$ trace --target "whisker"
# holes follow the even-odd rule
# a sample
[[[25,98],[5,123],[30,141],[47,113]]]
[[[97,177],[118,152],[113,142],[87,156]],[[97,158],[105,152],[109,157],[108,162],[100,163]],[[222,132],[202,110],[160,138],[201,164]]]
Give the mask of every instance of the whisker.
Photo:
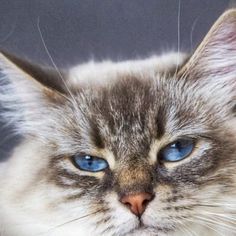
[[[223,223],[216,220],[216,218],[212,218],[212,219],[208,217],[209,218],[207,218],[203,216],[196,216],[196,218],[197,218],[208,223],[208,224],[216,226],[215,225],[217,225],[219,227],[227,229],[229,231],[233,231],[234,233],[235,229],[235,228]]]
[[[195,236],[199,236],[195,234],[195,232],[188,228],[184,223],[179,220],[175,219],[175,222],[179,223],[183,228],[185,230],[185,232],[186,232],[192,236],[192,235]],[[181,219],[184,219],[182,216]],[[182,228],[178,228],[181,230]]]
[[[211,206],[209,205],[214,206],[236,206],[236,202],[235,204],[232,200],[230,203],[215,202],[214,203],[208,202],[200,203],[199,205],[207,206]]]
[[[175,71],[174,76],[176,76],[178,69],[179,65],[179,61],[180,47],[180,25],[181,9],[181,0],[179,0],[178,3],[178,9],[177,24],[177,59]]]
[[[203,214],[206,214],[211,216],[218,217],[218,218],[227,220],[227,221],[232,223],[235,224],[236,224],[236,217],[234,217],[228,216],[223,213],[216,213],[205,211],[203,211]]]
[[[61,227],[65,225],[79,220],[87,217],[98,213],[99,212],[103,211],[101,210],[95,212],[82,216],[77,218],[66,222],[55,227],[58,227],[56,228]]]
[[[197,16],[193,22],[191,29],[190,36],[190,49],[192,52],[193,48],[193,33],[198,21],[200,17],[200,16],[201,15]]]
[[[212,223],[207,222],[209,223],[207,223],[201,219],[199,219],[195,217],[194,216],[195,220],[192,220],[188,219],[186,220],[192,223],[195,223],[196,225],[196,223],[208,228],[211,230],[212,230],[218,234],[219,234],[223,236],[225,235],[223,235],[221,233],[211,226],[211,225],[216,226]]]
[[[210,212],[205,212],[202,214],[206,215],[214,221],[218,219],[215,218],[218,218],[219,219],[222,226],[225,226],[229,228],[233,228],[235,227],[222,223],[222,220],[224,220],[226,224],[227,222],[231,224],[236,225],[236,218],[232,217],[225,216],[224,214],[219,214],[215,213],[214,215],[214,213],[210,214]]]
[[[58,68],[51,55],[44,39],[40,26],[40,19],[38,16],[37,25],[37,26],[40,37],[41,40],[44,48],[50,60],[56,71],[61,79],[67,90],[72,100],[72,101],[70,100],[72,104],[75,109],[76,111],[77,109],[77,103],[75,98],[72,92],[70,91],[72,90],[68,87],[67,83],[64,78],[62,74]]]
[[[90,216],[95,215],[100,212],[101,212],[105,211],[102,209],[97,211],[84,215],[79,217],[68,221],[53,227],[53,228],[50,229],[45,232],[44,232],[36,235],[43,235],[47,233],[51,233],[50,232],[55,230],[59,228],[69,224],[72,223],[73,223],[82,219],[86,218]]]

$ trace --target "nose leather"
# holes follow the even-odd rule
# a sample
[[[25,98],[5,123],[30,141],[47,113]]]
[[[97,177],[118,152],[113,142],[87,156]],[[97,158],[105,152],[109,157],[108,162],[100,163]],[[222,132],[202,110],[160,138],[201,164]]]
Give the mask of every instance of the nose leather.
[[[130,195],[126,195],[121,198],[120,201],[122,203],[129,208],[132,213],[140,217],[144,212],[148,204],[153,198],[153,194],[145,192],[143,192],[139,193]]]

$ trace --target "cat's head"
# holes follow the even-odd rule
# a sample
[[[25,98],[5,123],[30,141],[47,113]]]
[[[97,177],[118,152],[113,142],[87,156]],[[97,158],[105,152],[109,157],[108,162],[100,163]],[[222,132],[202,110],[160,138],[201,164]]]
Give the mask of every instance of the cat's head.
[[[179,54],[178,63],[173,63],[173,55],[135,62],[112,63],[108,62],[83,65],[67,72],[44,70],[5,53],[1,53],[0,64],[3,74],[0,99],[5,107],[4,116],[15,123],[17,132],[25,136],[28,141],[16,149],[14,156],[10,161],[12,169],[7,177],[17,176],[17,180],[10,181],[14,187],[6,196],[10,196],[11,201],[18,200],[14,207],[23,214],[33,214],[42,225],[47,225],[53,235],[66,229],[67,235],[78,235],[81,231],[97,235],[163,235],[180,230],[184,236],[191,224],[213,228],[215,223],[228,230],[234,230],[236,207],[235,201],[236,193],[236,135],[236,11],[232,10],[225,13],[215,24],[195,52],[187,59]]]

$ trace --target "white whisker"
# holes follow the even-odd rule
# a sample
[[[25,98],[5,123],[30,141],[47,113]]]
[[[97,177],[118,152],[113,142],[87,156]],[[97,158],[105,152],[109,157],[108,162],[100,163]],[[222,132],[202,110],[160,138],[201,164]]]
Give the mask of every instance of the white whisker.
[[[191,28],[190,37],[190,49],[192,52],[193,48],[193,33],[198,21],[200,17],[200,15],[197,17],[196,18],[193,23]]]
[[[201,219],[199,220],[205,221],[210,224],[216,226],[220,227],[221,228],[227,229],[227,230],[235,232],[233,231],[235,231],[235,227],[230,226],[224,223],[217,221],[217,219],[212,217],[196,216],[196,218]]]
[[[181,9],[181,0],[179,0],[178,3],[178,9],[177,24],[177,56],[178,54],[177,59],[176,66],[174,76],[176,76],[178,69],[180,60],[179,56],[180,58],[180,25]]]
[[[211,223],[206,223],[204,220],[200,219],[199,219],[195,217],[195,220],[194,221],[189,219],[187,219],[187,221],[192,223],[196,224],[196,223],[201,225],[202,226],[203,226],[211,230],[212,230],[218,234],[223,236],[225,235],[220,234],[222,233],[216,230],[218,229],[213,228],[211,225],[215,226],[216,225],[211,224],[213,223],[209,224]]]
[[[62,74],[58,68],[51,55],[44,39],[40,26],[40,19],[38,16],[37,25],[37,26],[40,37],[41,40],[44,48],[52,64],[62,81],[65,86],[67,91],[68,91],[69,94],[72,99],[72,101],[71,101],[75,109],[77,110],[77,102],[73,94],[67,84],[67,83],[64,78]]]

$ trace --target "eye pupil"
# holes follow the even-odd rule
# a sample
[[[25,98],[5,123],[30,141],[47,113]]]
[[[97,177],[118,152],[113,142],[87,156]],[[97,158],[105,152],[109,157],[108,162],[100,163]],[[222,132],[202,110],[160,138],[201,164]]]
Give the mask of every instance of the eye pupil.
[[[191,154],[194,148],[194,140],[192,139],[181,139],[179,140],[178,140],[165,147],[161,152],[161,159],[164,161],[170,162],[174,162],[182,160]]]
[[[91,167],[93,163],[90,159],[88,162],[89,167],[90,165]]]

